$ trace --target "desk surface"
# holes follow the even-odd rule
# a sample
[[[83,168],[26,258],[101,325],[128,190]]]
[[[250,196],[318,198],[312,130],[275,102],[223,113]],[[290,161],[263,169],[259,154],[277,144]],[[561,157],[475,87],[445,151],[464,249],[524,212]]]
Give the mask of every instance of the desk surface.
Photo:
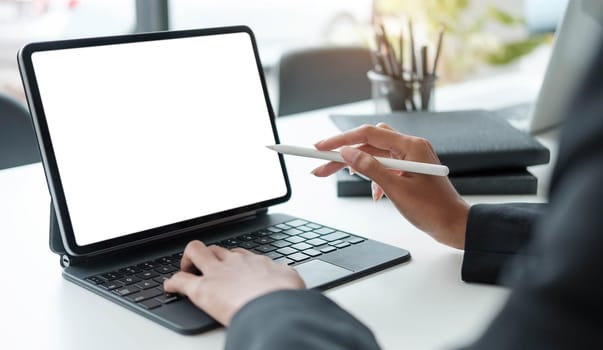
[[[449,348],[469,341],[479,334],[503,303],[508,292],[498,287],[465,284],[460,279],[462,252],[437,244],[402,218],[387,199],[376,203],[367,198],[337,198],[334,178],[320,179],[308,174],[320,161],[289,156],[286,161],[293,189],[292,200],[272,209],[336,227],[408,249],[413,255],[412,261],[326,292],[333,299],[371,328],[384,349],[422,349]],[[41,164],[0,171],[0,231],[4,242],[0,263],[5,268],[0,297],[4,302],[0,342],[0,348],[53,349],[127,349],[138,348],[219,349],[223,347],[225,332],[221,329],[195,336],[182,336],[166,329],[63,279],[58,257],[50,252],[48,246],[48,215],[49,198]],[[527,75],[516,74],[484,81],[442,88],[436,97],[437,109],[487,108],[525,101],[536,96],[539,78]],[[371,113],[372,105],[365,102],[278,119],[279,132],[283,143],[308,144],[338,132],[328,119],[330,113]],[[552,165],[531,168],[541,183],[538,196],[467,196],[469,202],[541,201]],[[538,137],[556,154],[555,135],[550,133]],[[503,95],[499,91],[512,91]]]

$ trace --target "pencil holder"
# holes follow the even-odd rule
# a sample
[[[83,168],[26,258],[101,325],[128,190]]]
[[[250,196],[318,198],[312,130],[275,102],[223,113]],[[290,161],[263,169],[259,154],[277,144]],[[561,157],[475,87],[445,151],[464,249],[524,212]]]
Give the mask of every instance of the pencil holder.
[[[375,107],[375,114],[382,114],[397,111],[433,110],[433,99],[436,76],[431,75],[421,80],[412,80],[409,75],[404,79],[383,74],[371,70],[367,72],[367,76],[371,83],[372,97]]]

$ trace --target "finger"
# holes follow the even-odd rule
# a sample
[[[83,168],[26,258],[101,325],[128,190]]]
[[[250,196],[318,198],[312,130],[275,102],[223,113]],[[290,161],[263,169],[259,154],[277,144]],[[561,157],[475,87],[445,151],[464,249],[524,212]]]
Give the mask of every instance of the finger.
[[[363,144],[367,144],[381,150],[389,151],[397,157],[403,159],[407,149],[411,147],[417,138],[410,136],[401,134],[392,130],[369,125],[365,125],[319,142],[314,146],[319,150],[330,150],[345,146]]]
[[[331,175],[335,173],[345,167],[346,165],[345,163],[335,162],[329,162],[313,170],[311,173],[316,176],[321,177],[326,177]],[[363,145],[357,148],[372,155],[382,157],[390,157],[390,152],[379,149],[374,147],[370,145]]]
[[[182,271],[195,273],[196,270],[201,271],[206,268],[218,261],[218,259],[212,250],[200,241],[195,240],[188,243],[185,249],[182,257],[180,266]]]
[[[212,245],[208,247],[220,261],[221,261],[225,260],[230,253],[231,252],[227,249],[216,245]]]
[[[392,173],[381,164],[372,156],[365,152],[353,147],[343,147],[340,152],[345,161],[356,171],[368,177],[378,183],[382,186],[386,186],[387,184],[394,183],[399,177]]]
[[[318,167],[311,171],[312,174],[318,177],[326,177],[331,175],[337,172],[348,165],[344,164],[346,163],[334,162],[330,162],[325,164]]]
[[[396,130],[387,124],[382,122],[380,122],[375,125],[379,128],[390,130],[392,131],[396,131]]]
[[[238,253],[246,255],[256,255],[256,254],[246,249],[240,248],[234,248],[230,250],[232,251],[230,252]]]
[[[383,197],[384,193],[383,189],[375,182],[373,180],[371,183],[371,187],[372,197],[374,201],[378,201]]]
[[[180,271],[176,273],[170,278],[164,281],[164,291],[171,293],[176,293],[186,295],[191,295],[193,288],[196,288],[196,286],[199,282],[201,277],[185,272]]]

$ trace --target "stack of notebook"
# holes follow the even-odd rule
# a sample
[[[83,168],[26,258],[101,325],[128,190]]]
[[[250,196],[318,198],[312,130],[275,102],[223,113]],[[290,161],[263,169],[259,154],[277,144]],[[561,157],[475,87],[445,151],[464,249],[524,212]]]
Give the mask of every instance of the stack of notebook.
[[[402,112],[379,115],[334,115],[330,117],[340,130],[348,130],[364,124],[373,124],[384,122],[401,132],[406,134],[423,137],[430,140],[442,164],[449,166],[451,182],[461,194],[535,194],[537,189],[537,178],[527,170],[528,166],[548,163],[550,159],[550,151],[531,136],[514,128],[491,112],[480,110],[437,112]],[[338,196],[370,196],[371,192],[369,182],[342,169],[337,176]]]

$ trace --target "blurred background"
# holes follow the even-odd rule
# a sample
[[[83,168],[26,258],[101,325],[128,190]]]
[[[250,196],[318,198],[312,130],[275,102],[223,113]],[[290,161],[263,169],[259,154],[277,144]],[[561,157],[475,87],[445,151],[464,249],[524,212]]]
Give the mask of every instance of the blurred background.
[[[273,83],[280,58],[288,51],[326,46],[350,45],[370,47],[373,39],[372,25],[376,19],[381,20],[392,34],[403,31],[405,22],[409,17],[414,20],[417,39],[433,45],[438,29],[445,24],[447,32],[439,74],[441,84],[467,80],[511,70],[523,59],[550,45],[551,36],[568,0],[241,0],[0,0],[0,92],[24,101],[16,60],[17,50],[25,44],[34,41],[121,34],[171,29],[183,29],[242,24],[250,26],[256,34],[262,61],[273,95],[278,93]]]

